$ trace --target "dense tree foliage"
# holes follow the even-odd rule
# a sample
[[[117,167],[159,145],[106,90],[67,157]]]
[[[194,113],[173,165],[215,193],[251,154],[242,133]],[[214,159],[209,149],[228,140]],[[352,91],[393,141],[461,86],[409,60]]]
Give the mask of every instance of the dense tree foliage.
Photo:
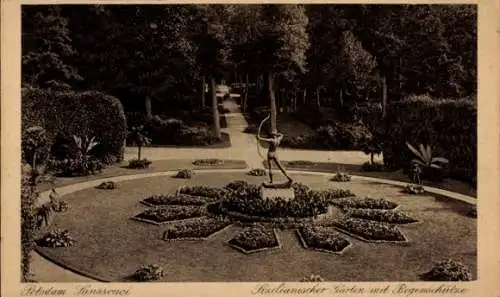
[[[386,81],[389,100],[397,100],[409,94],[429,94],[436,97],[460,98],[473,95],[476,90],[476,6],[470,5],[231,5],[85,5],[23,6],[23,83],[40,87],[70,87],[80,89],[96,89],[118,97],[128,111],[151,112],[151,105],[156,114],[173,109],[173,105],[185,109],[205,105],[205,84],[214,85],[222,80],[247,82],[245,92],[254,92],[254,98],[261,98],[261,103],[271,102],[274,111],[286,105],[296,107],[298,97],[300,104],[342,106],[364,101],[380,101],[381,81]],[[258,86],[248,89],[249,84]]]

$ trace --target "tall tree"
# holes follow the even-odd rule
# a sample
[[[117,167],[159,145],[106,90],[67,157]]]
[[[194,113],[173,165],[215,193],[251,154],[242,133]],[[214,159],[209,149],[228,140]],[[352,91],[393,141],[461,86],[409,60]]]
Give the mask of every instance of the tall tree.
[[[71,58],[77,54],[73,47],[68,26],[68,20],[62,16],[60,7],[54,5],[46,6],[28,6],[22,7],[22,68],[23,76],[22,81],[24,85],[28,85],[42,87],[62,87],[69,88],[76,81],[81,79],[76,68],[71,63]]]
[[[277,110],[275,94],[275,80],[278,75],[291,75],[305,72],[306,68],[306,52],[309,46],[309,41],[306,29],[307,29],[308,19],[303,5],[263,5],[262,10],[263,25],[262,26],[262,34],[260,37],[260,43],[266,46],[259,53],[259,60],[266,74],[267,88],[270,102],[271,114],[271,130],[277,130]]]

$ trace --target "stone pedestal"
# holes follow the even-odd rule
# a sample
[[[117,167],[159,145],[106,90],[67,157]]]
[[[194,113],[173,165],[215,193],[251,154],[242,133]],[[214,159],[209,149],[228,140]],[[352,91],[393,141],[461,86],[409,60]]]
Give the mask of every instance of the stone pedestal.
[[[285,200],[289,200],[294,198],[294,192],[293,188],[289,187],[290,188],[273,188],[261,187],[260,189],[261,197],[264,199],[274,199],[279,197],[285,199]]]

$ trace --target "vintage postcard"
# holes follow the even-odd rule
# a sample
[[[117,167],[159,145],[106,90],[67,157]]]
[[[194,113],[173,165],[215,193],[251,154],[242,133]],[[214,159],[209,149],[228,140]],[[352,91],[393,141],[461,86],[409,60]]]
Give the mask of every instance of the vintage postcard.
[[[87,1],[43,2],[6,0],[2,2],[2,113],[1,117],[2,245],[1,296],[435,296],[500,297],[500,275],[499,164],[500,120],[498,55],[500,51],[499,2],[336,2],[240,3]]]

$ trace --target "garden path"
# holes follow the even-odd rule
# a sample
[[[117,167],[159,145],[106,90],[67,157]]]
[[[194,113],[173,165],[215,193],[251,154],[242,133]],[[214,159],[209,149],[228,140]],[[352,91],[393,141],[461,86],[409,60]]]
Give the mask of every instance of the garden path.
[[[227,127],[221,130],[229,134],[231,141],[231,147],[227,148],[187,148],[165,147],[149,147],[143,148],[143,155],[149,159],[153,160],[174,159],[190,159],[209,158],[234,159],[245,160],[250,168],[263,168],[262,159],[259,155],[257,149],[257,142],[254,134],[243,133],[248,124],[238,105],[233,98],[224,101],[224,107],[230,111],[225,114],[227,122]],[[329,162],[358,165],[365,162],[369,159],[363,152],[357,151],[339,151],[317,150],[308,150],[280,148],[278,154],[281,160],[289,161],[292,160],[304,160],[322,162]],[[125,161],[136,157],[137,149],[132,147],[127,147],[125,151]],[[265,155],[265,149],[261,147],[262,154]],[[379,161],[381,156],[375,159]]]

